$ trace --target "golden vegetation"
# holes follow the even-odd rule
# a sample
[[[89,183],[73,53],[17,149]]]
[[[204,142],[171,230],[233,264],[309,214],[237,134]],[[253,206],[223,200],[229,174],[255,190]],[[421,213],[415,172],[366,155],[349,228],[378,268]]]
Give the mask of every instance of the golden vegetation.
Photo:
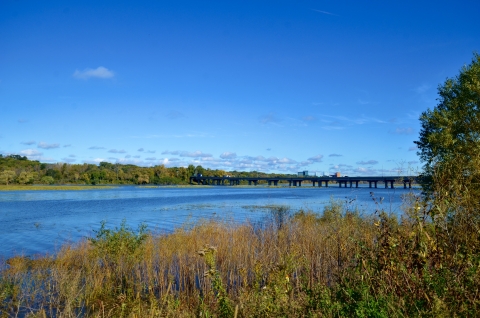
[[[474,316],[479,304],[480,272],[478,246],[479,237],[469,237],[468,248],[462,246],[466,234],[448,220],[429,220],[429,207],[417,197],[406,197],[405,217],[399,220],[382,212],[380,201],[373,217],[362,217],[348,204],[333,201],[320,215],[305,210],[291,214],[286,206],[271,206],[269,220],[261,224],[235,225],[208,220],[190,228],[181,228],[170,234],[150,234],[142,227],[135,231],[123,223],[120,228],[109,230],[103,224],[93,237],[74,246],[64,246],[57,255],[32,259],[18,256],[1,263],[0,308],[3,316],[60,317],[271,317],[335,317]]]

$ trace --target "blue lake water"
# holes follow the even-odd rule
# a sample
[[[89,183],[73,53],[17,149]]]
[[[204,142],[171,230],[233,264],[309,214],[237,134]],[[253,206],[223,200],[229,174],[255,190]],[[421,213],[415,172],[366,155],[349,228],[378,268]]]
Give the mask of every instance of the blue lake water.
[[[170,187],[144,188],[127,186],[101,190],[69,191],[18,191],[0,192],[0,257],[10,257],[15,254],[30,255],[49,253],[55,253],[65,242],[77,242],[87,236],[92,236],[103,220],[107,222],[107,227],[117,227],[124,218],[129,226],[136,229],[139,224],[145,223],[151,231],[163,233],[170,232],[179,227],[192,225],[200,220],[213,218],[230,222],[260,222],[269,216],[267,205],[289,205],[292,211],[306,209],[320,213],[331,198],[350,202],[350,206],[356,206],[366,214],[371,214],[376,208],[369,192],[374,192],[376,199],[383,198],[381,206],[385,211],[401,214],[402,195],[418,190],[402,189],[340,188],[336,187],[320,188],[304,187],[300,188],[238,187]]]

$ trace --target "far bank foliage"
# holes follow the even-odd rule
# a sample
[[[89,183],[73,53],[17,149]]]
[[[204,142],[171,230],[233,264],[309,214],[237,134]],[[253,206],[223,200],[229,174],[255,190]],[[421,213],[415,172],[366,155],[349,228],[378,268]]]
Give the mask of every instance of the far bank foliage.
[[[102,162],[98,165],[92,164],[74,164],[60,163],[50,164],[37,161],[28,160],[26,156],[12,155],[4,156],[0,155],[0,184],[6,185],[15,184],[23,185],[34,184],[86,184],[90,185],[107,184],[147,184],[164,185],[185,184],[189,183],[189,178],[195,173],[200,173],[204,176],[219,176],[232,175],[245,177],[250,176],[278,176],[278,174],[267,174],[255,171],[251,172],[236,172],[238,171],[227,172],[223,170],[214,170],[197,166],[189,165],[187,168],[183,167],[172,167],[168,168],[163,165],[159,165],[152,167],[141,167],[134,165],[113,164],[108,162]]]

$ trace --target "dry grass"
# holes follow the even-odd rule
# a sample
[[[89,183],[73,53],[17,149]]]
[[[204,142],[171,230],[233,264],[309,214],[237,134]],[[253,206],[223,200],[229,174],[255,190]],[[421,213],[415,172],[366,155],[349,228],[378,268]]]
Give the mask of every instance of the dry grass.
[[[336,281],[339,272],[348,265],[350,257],[357,248],[355,241],[369,235],[373,238],[374,228],[372,222],[354,215],[342,216],[339,206],[322,218],[312,213],[301,212],[290,218],[286,209],[272,212],[272,220],[262,225],[245,224],[239,225],[206,221],[190,229],[179,229],[169,235],[149,235],[140,237],[124,225],[116,231],[99,230],[95,239],[85,241],[76,246],[66,246],[54,257],[46,257],[34,260],[20,257],[10,258],[3,266],[2,282],[4,290],[2,297],[4,315],[16,313],[38,315],[44,311],[47,316],[97,316],[102,317],[195,316],[201,312],[205,315],[219,312],[218,288],[225,288],[225,304],[230,304],[233,313],[236,306],[237,315],[244,317],[256,316],[261,310],[263,316],[275,315],[280,312],[290,315],[301,315],[305,296],[302,290],[318,284],[329,286]],[[204,274],[209,271],[208,262],[197,253],[207,246],[214,246],[214,263],[209,263],[218,276],[215,286],[215,276]]]
[[[362,217],[339,202],[332,202],[321,215],[303,211],[291,215],[286,207],[272,207],[270,222],[235,225],[207,220],[187,229],[178,229],[172,234],[146,234],[143,228],[133,231],[124,224],[115,230],[109,230],[102,226],[95,237],[74,246],[65,246],[57,255],[33,260],[22,257],[14,257],[1,264],[0,307],[3,316],[50,317],[330,317],[470,316],[475,315],[479,302],[479,255],[471,252],[463,264],[457,252],[449,250],[435,225],[425,221],[425,205],[415,197],[406,206],[406,217],[399,221],[379,210],[371,217]]]

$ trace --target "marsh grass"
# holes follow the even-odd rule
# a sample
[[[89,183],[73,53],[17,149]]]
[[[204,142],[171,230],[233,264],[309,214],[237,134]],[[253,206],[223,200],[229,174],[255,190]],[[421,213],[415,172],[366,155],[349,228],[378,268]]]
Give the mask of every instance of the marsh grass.
[[[203,221],[191,226],[181,228],[170,234],[152,235],[143,227],[133,230],[124,223],[118,228],[110,230],[103,224],[93,237],[75,245],[65,245],[57,255],[33,259],[17,256],[0,263],[0,308],[2,316],[45,317],[333,317],[475,316],[479,300],[479,258],[476,252],[450,248],[448,234],[427,218],[428,206],[414,196],[406,197],[405,216],[400,219],[383,211],[381,203],[371,194],[377,208],[371,217],[361,215],[350,201],[332,201],[321,214],[305,211],[292,212],[285,206],[270,207],[271,218],[263,224],[235,224],[219,221]]]

